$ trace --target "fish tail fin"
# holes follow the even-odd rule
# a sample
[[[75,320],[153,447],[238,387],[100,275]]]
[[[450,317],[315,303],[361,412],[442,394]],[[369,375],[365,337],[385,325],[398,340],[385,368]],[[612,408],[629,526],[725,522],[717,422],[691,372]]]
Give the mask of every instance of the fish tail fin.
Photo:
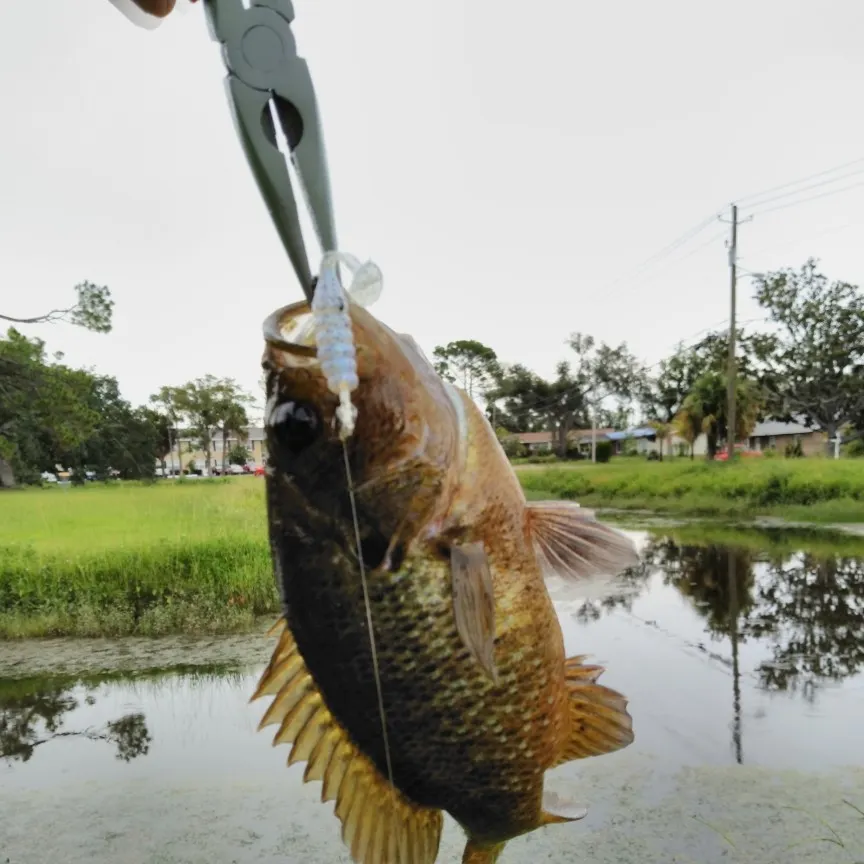
[[[505,842],[488,845],[482,845],[473,840],[469,840],[466,845],[463,855],[462,864],[495,864],[498,860],[506,844]]]
[[[273,700],[263,717],[259,728],[278,724],[273,744],[291,744],[287,763],[307,762],[303,782],[323,781],[322,801],[336,800],[335,814],[342,824],[342,838],[356,864],[433,864],[438,853],[443,822],[443,812],[416,804],[391,785],[368,756],[356,746],[328,708],[284,620],[280,620],[270,633],[279,638],[269,664],[263,673],[253,697],[272,696]]]
[[[558,758],[552,767],[577,759],[614,752],[631,744],[634,739],[632,720],[627,710],[627,699],[618,692],[596,682],[605,670],[602,666],[584,664],[585,656],[576,656],[565,660],[565,682],[568,692],[569,731],[564,741]]]

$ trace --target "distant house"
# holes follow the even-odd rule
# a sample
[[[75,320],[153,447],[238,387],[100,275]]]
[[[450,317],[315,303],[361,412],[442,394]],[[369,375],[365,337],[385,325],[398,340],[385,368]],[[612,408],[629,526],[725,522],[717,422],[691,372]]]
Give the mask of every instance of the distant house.
[[[799,422],[788,423],[776,421],[766,421],[755,425],[746,443],[749,450],[760,452],[771,450],[777,450],[784,452],[787,446],[800,442],[802,451],[805,456],[819,455],[825,452],[827,441],[827,435],[817,426],[812,426]]]
[[[530,453],[536,454],[554,451],[558,440],[551,432],[542,431],[540,432],[530,432],[516,433],[516,437]],[[576,446],[584,454],[591,454],[592,429],[573,429],[568,435],[568,446]],[[613,432],[612,428],[598,428],[595,433],[597,442],[607,439],[608,433]]]
[[[254,466],[262,466],[266,463],[267,451],[264,427],[254,426],[248,426],[244,432],[244,436],[230,435],[227,440],[227,451],[238,445],[244,446],[250,452],[249,465]],[[184,435],[181,429],[181,439],[182,463],[184,470],[192,461],[199,470],[205,468],[206,456],[198,441],[191,436]],[[221,435],[217,433],[214,437],[211,446],[211,458],[213,466],[221,466],[223,456]],[[166,457],[165,461],[167,470],[177,473],[177,452],[175,447]]]
[[[613,451],[616,455],[624,452],[628,441],[632,441],[637,454],[643,455],[649,452],[657,450],[657,444],[656,429],[649,427],[641,427],[628,430],[610,432],[607,436],[613,444]]]
[[[547,431],[539,432],[526,432],[516,433],[515,436],[524,447],[531,453],[540,453],[552,451],[553,439],[552,433]]]

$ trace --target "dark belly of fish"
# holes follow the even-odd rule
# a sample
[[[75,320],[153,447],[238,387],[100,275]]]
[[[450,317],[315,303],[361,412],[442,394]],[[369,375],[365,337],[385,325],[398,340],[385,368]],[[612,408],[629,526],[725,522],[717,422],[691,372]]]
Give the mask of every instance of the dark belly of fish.
[[[376,571],[367,574],[394,777],[397,787],[417,804],[447,810],[459,823],[478,832],[493,831],[495,823],[513,824],[529,802],[541,795],[543,769],[531,744],[529,716],[543,696],[537,689],[517,685],[515,674],[499,664],[500,686],[493,688],[461,642],[455,628],[449,584],[440,569],[417,570],[406,564],[398,574]],[[387,768],[361,582],[355,567],[333,567],[333,555],[310,560],[310,549],[302,561],[284,549],[284,568],[298,575],[284,581],[287,620],[299,649],[331,712],[386,778]]]

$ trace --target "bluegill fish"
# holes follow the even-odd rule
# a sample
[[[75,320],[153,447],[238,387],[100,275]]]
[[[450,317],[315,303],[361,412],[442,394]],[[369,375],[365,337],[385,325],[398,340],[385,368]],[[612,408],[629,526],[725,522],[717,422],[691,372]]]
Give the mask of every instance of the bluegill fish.
[[[344,838],[357,864],[434,864],[446,810],[467,833],[464,864],[492,864],[508,840],[548,824],[571,821],[584,816],[544,791],[544,771],[568,761],[615,751],[633,742],[632,725],[624,696],[596,682],[603,670],[579,657],[565,658],[563,637],[543,576],[553,573],[570,580],[617,572],[638,560],[630,541],[569,501],[529,502],[489,423],[467,394],[443,381],[411,338],[394,333],[363,308],[351,306],[359,379],[356,427],[344,450],[333,421],[338,402],[325,383],[308,330],[309,306],[301,302],[270,316],[264,361],[267,391],[266,428],[269,457],[266,481],[270,544],[285,615],[275,629],[280,638],[253,698],[273,696],[261,725],[279,724],[274,743],[292,744],[288,764],[306,761],[305,781],[323,781],[322,801],[335,800]],[[389,752],[385,746],[354,530],[366,570]],[[352,475],[357,518],[355,527],[346,478],[346,458]]]

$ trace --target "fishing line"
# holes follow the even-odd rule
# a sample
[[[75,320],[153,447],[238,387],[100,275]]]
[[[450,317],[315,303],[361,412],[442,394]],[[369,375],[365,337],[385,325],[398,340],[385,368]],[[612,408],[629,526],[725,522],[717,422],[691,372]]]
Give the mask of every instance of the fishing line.
[[[380,269],[371,261],[362,263],[352,255],[334,251],[324,253],[311,304],[318,360],[330,391],[340,399],[335,419],[338,423],[353,524],[371,653],[388,778],[392,793],[395,797],[392,763],[383,694],[366,569],[362,551],[359,519],[346,440],[354,433],[357,411],[351,400],[351,394],[359,385],[356,347],[354,343],[352,322],[348,309],[350,302],[362,307],[373,304],[381,292],[383,278]],[[352,283],[347,291],[343,288],[339,273],[340,264],[345,266],[352,274]]]
[[[359,520],[356,504],[354,488],[346,440],[342,437],[342,446],[346,476],[355,535],[355,539],[365,608],[374,677],[376,686],[378,705],[388,777],[391,788],[391,794],[395,795],[395,789],[386,719],[386,715],[373,624],[366,569],[362,553]]]

